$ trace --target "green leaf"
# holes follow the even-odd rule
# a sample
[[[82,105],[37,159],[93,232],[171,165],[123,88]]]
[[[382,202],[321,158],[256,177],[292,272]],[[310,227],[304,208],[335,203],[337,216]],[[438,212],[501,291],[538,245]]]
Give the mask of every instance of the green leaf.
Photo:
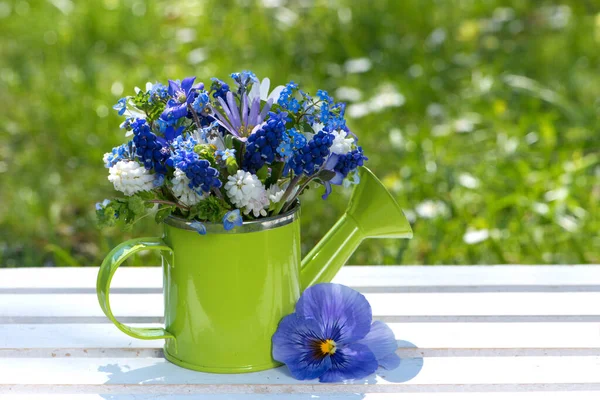
[[[268,176],[268,166],[269,165],[265,164],[256,172],[256,174],[261,181],[264,183]]]
[[[271,166],[271,174],[268,179],[264,182],[267,188],[274,184],[278,181],[282,174],[284,167],[285,163],[283,162],[274,162]]]
[[[237,160],[233,157],[229,157],[225,162],[227,170],[227,171],[230,175],[234,175],[237,171],[239,168],[237,162]]]
[[[155,219],[156,223],[160,223],[164,221],[165,218],[172,214],[176,207],[174,206],[166,206],[168,207],[161,208],[157,211],[155,215]]]
[[[318,175],[317,175],[319,179],[325,182],[329,181],[334,178],[336,174],[335,171],[327,170],[323,169],[325,170],[320,171]]]

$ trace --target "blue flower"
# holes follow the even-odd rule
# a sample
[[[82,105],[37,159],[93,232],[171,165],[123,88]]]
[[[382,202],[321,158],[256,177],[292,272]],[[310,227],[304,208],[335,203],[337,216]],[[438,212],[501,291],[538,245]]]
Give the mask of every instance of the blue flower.
[[[149,97],[151,102],[158,101],[162,101],[167,99],[169,95],[168,88],[162,84],[157,82],[153,85],[149,91]]]
[[[182,135],[181,134],[184,129],[183,125],[182,127],[176,128],[170,125],[165,128],[164,132],[164,136],[167,141],[172,141],[178,137]]]
[[[169,156],[166,140],[157,136],[150,131],[150,127],[147,123],[145,119],[137,119],[131,123],[131,127],[134,133],[133,143],[135,144],[136,153],[142,163],[147,170],[154,169],[157,174],[166,174],[167,172],[165,164]]]
[[[232,73],[231,76],[234,80],[238,87],[237,93],[241,95],[249,91],[252,85],[256,83],[260,83],[258,79],[255,74],[251,71],[241,71],[243,72]]]
[[[222,186],[222,183],[219,179],[219,174],[218,170],[210,166],[210,162],[204,159],[201,159],[196,152],[179,149],[170,157],[167,163],[171,167],[181,169],[190,181],[189,183],[189,187],[197,191],[201,190],[208,193],[213,187],[218,188]]]
[[[235,154],[236,150],[234,149],[226,149],[224,150],[219,150],[215,152],[216,155],[220,157],[221,157],[222,160],[226,160],[231,157],[235,157]]]
[[[199,92],[192,104],[192,107],[197,114],[204,114],[210,100],[207,92],[206,91],[202,91],[200,92]]]
[[[289,141],[282,140],[278,145],[276,150],[279,155],[286,160],[293,154],[293,151]]]
[[[198,221],[193,221],[190,225],[191,229],[192,228],[201,235],[205,235],[207,233],[206,228],[204,224]]]
[[[290,109],[290,107],[292,100],[297,100],[293,97],[295,92],[298,90],[298,85],[292,81],[290,81],[281,92],[277,102],[283,109]]]
[[[289,160],[289,165],[296,175],[300,175],[303,171],[306,175],[311,175],[319,169],[325,162],[330,154],[330,150],[329,150],[333,143],[334,135],[324,131],[319,131],[304,147],[299,149]]]
[[[100,210],[104,208],[108,205],[109,205],[111,201],[112,200],[106,199],[101,202],[102,203],[98,202],[95,206],[96,210]]]
[[[118,162],[122,160],[133,160],[135,155],[135,148],[133,142],[129,141],[128,143],[120,145],[120,146],[113,148],[111,152],[104,155],[103,159],[105,163],[105,167],[109,168],[113,166]]]
[[[243,220],[239,209],[235,209],[235,210],[227,212],[223,218],[223,221],[224,229],[228,231],[232,229],[237,226],[241,226],[243,224]]]
[[[306,289],[296,305],[296,312],[285,317],[280,323],[272,339],[273,345],[273,358],[286,364],[294,378],[302,380],[319,378],[320,382],[336,382],[348,379],[361,379],[375,372],[379,365],[385,368],[396,368],[399,364],[399,358],[395,353],[397,345],[394,335],[391,329],[379,321],[372,323],[372,313],[370,305],[363,295],[343,285],[327,283],[315,285]]]
[[[213,98],[217,99],[218,98],[226,99],[226,93],[230,91],[229,85],[221,80],[217,78],[211,78],[212,82],[211,87],[211,91],[213,91]]]
[[[332,191],[331,185],[341,185],[345,182],[345,178],[351,173],[355,175],[352,178],[353,183],[357,184],[360,180],[359,176],[355,173],[358,167],[364,165],[364,161],[369,160],[363,153],[362,147],[358,146],[357,148],[343,155],[335,154],[332,153],[324,166],[324,169],[333,171],[335,174],[331,180],[324,182],[326,190],[322,198],[325,201]]]
[[[298,132],[294,127],[287,131],[291,138],[292,150],[296,151],[304,147],[307,143],[306,137],[301,133]]]
[[[256,173],[266,163],[270,164],[274,162],[277,148],[282,141],[285,130],[285,126],[281,119],[277,118],[271,118],[254,133],[248,137],[247,142],[243,165],[244,169],[252,173]]]
[[[196,90],[204,88],[203,84],[193,85],[196,77],[187,77],[180,84],[175,81],[169,80],[169,85],[168,92],[171,98],[167,103],[167,106],[161,115],[160,118],[172,124],[175,121],[186,116],[188,112],[188,104],[191,104],[194,100]]]
[[[117,103],[112,107],[113,109],[118,111],[118,115],[123,115],[126,111],[127,102],[127,98],[125,97],[120,99],[119,99]]]

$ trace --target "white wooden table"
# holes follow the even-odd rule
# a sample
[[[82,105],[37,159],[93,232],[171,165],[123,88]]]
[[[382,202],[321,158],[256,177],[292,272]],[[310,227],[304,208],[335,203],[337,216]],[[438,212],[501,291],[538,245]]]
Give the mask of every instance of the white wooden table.
[[[600,266],[499,266],[495,267],[344,267],[335,280],[364,292],[371,304],[375,318],[387,322],[393,329],[399,342],[400,367],[392,372],[383,370],[364,380],[338,384],[321,384],[316,381],[294,381],[283,368],[250,374],[222,375],[194,372],[172,365],[162,357],[162,342],[136,340],[123,334],[106,319],[97,303],[95,288],[97,268],[52,268],[0,269],[0,399],[70,400],[75,399],[204,399],[208,400],[345,399],[387,400],[404,399],[465,400],[600,399]],[[161,271],[157,268],[121,268],[113,279],[111,302],[114,313],[124,322],[146,326],[162,322]]]

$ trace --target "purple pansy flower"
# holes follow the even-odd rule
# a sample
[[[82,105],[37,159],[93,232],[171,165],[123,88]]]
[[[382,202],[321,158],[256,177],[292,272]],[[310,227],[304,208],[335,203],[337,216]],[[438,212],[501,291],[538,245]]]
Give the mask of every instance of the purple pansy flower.
[[[363,295],[354,290],[339,284],[323,283],[307,288],[296,305],[296,312],[285,317],[280,323],[273,337],[273,358],[286,364],[294,378],[303,380],[319,378],[320,382],[335,382],[347,379],[361,379],[373,373],[380,366],[389,369],[397,367],[401,361],[395,353],[397,345],[393,332],[387,325],[378,321],[372,323],[372,313],[370,305]]]
[[[226,101],[221,97],[216,98],[221,106],[225,115],[222,114],[217,110],[213,108],[218,123],[233,135],[246,142],[247,137],[251,134],[255,127],[261,124],[272,106],[272,99],[268,100],[261,111],[259,98],[254,98],[250,104],[246,93],[243,94],[241,100],[241,107],[238,106],[233,93],[229,91],[226,94]]]
[[[172,97],[167,103],[167,106],[161,115],[161,119],[172,122],[186,116],[188,111],[188,104],[191,104],[194,100],[195,96],[194,95],[196,90],[200,90],[204,88],[204,84],[200,83],[194,86],[195,77],[184,78],[180,85],[177,81],[169,80],[168,94]]]

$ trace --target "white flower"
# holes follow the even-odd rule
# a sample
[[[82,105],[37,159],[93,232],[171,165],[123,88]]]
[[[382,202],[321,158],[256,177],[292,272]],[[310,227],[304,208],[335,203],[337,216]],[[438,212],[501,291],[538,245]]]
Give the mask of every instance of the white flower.
[[[235,206],[242,210],[247,216],[251,211],[255,217],[268,215],[265,208],[269,206],[269,198],[266,190],[264,186],[257,176],[246,171],[238,170],[236,174],[228,177],[228,181],[225,185],[225,189],[230,200]]]
[[[113,183],[115,189],[122,192],[128,196],[138,192],[151,190],[154,186],[154,182],[155,176],[147,171],[141,164],[135,161],[123,160],[118,162],[112,167],[109,168],[109,173],[108,180]]]
[[[273,204],[278,203],[281,199],[282,198],[284,193],[285,193],[285,189],[280,188],[277,184],[273,184],[268,190],[267,188],[267,192],[270,202]]]
[[[248,93],[249,104],[252,104],[253,99],[258,98],[263,101],[272,100],[272,103],[277,103],[282,90],[284,89],[284,86],[278,86],[274,88],[272,92],[269,93],[270,85],[270,79],[267,77],[265,77],[260,84],[254,83],[251,89]]]
[[[149,82],[147,82],[145,86],[146,92],[150,91],[152,89],[153,85],[153,83]],[[137,95],[141,90],[140,88],[136,86],[135,88],[134,86],[134,91]]]
[[[204,199],[204,195],[199,194],[195,191],[189,187],[189,179],[186,175],[185,172],[177,168],[174,172],[174,176],[172,180],[173,185],[172,189],[171,189],[173,193],[183,205],[190,206],[194,205]]]
[[[333,143],[330,149],[330,151],[336,154],[342,155],[346,154],[351,151],[354,141],[353,137],[347,138],[348,132],[341,130],[333,131],[330,133],[334,135]]]

